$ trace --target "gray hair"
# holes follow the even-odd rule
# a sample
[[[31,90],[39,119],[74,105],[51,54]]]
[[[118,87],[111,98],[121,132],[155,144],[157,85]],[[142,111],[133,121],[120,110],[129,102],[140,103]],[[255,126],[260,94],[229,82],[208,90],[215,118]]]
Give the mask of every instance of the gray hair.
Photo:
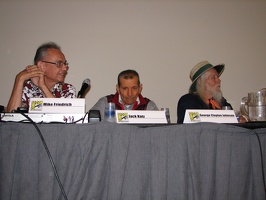
[[[125,70],[119,73],[118,78],[118,86],[119,86],[121,85],[120,80],[120,78],[129,79],[134,79],[132,78],[137,77],[138,79],[138,85],[140,85],[140,80],[138,72],[134,70],[130,69],[126,70]]]
[[[194,93],[198,94],[200,97],[200,98],[204,99],[204,93],[206,88],[205,87],[206,77],[206,73],[205,73],[201,75],[198,79],[196,83],[196,91]],[[214,99],[221,105],[223,97],[223,96],[221,89],[219,92],[213,92],[212,90],[212,98]],[[200,79],[202,84],[200,85],[199,86],[198,82]],[[207,89],[208,91],[208,88]]]
[[[57,50],[61,51],[61,47],[55,43],[53,42],[48,42],[50,43],[45,43],[40,46],[37,50],[34,58],[34,64],[36,65],[39,60],[40,62],[43,58],[44,56],[45,58],[48,49],[59,49]]]

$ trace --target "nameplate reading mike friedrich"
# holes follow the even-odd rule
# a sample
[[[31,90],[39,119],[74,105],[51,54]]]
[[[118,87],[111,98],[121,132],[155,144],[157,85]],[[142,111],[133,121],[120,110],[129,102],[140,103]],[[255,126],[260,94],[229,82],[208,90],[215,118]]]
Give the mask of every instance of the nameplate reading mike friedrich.
[[[85,99],[62,98],[31,98],[30,101],[29,113],[70,113],[83,114],[85,111]]]

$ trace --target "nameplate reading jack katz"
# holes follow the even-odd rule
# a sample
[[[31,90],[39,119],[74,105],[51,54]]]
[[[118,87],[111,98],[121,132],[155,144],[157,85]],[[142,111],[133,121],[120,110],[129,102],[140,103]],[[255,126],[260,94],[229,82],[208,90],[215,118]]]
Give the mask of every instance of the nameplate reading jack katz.
[[[151,124],[155,123],[160,124],[165,124],[167,123],[166,116],[164,111],[156,111],[138,110],[116,110],[116,122],[122,124],[131,124],[129,123],[138,124]]]

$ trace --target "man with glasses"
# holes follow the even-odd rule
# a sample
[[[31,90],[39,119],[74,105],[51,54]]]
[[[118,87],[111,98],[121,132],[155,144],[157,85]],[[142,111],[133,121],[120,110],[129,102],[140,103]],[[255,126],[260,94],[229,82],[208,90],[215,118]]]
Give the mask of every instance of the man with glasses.
[[[114,94],[108,95],[101,98],[98,101],[91,109],[94,110],[100,110],[101,118],[104,119],[105,105],[111,102],[115,104],[116,110],[158,110],[158,109],[155,103],[149,99],[142,96],[141,94],[142,88],[142,84],[140,83],[139,74],[134,70],[129,70],[131,69],[123,71],[118,75],[118,82],[116,86],[116,93]]]
[[[232,110],[232,107],[226,100],[223,96],[220,88],[221,84],[220,76],[224,70],[224,64],[214,66],[207,61],[203,61],[194,66],[190,73],[190,78],[192,83],[189,89],[189,93],[184,95],[179,99],[177,107],[177,111],[178,123],[183,123],[184,118],[186,109],[220,109],[224,106],[229,106]]]
[[[12,93],[7,106],[7,112],[10,112],[20,107],[28,107],[30,98],[76,98],[76,90],[74,86],[70,84],[64,83],[65,78],[68,72],[69,67],[68,63],[65,58],[64,54],[61,52],[61,48],[56,44],[51,42],[52,43],[46,43],[42,45],[37,49],[36,54],[34,60],[34,65],[30,65],[28,66],[16,76],[14,85]]]

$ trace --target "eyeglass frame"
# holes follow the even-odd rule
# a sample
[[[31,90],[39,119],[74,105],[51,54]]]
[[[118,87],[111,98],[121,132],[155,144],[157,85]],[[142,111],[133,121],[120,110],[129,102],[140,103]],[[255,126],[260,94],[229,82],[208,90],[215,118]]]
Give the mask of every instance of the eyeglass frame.
[[[48,61],[40,61],[42,62],[56,65],[60,70],[63,66],[64,65],[68,68],[69,68],[69,64],[66,59],[63,63],[63,61],[52,62]]]

